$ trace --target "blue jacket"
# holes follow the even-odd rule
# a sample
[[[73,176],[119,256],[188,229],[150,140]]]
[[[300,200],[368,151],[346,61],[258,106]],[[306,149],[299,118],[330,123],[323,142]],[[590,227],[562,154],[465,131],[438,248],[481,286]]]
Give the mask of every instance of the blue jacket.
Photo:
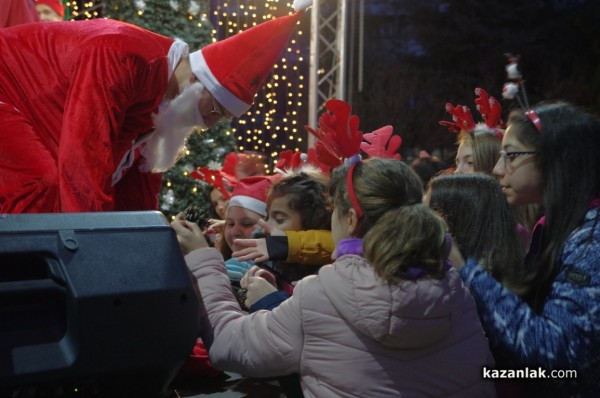
[[[529,367],[544,368],[549,378],[551,370],[577,370],[577,378],[568,380],[562,379],[545,380],[533,383],[535,396],[552,397],[600,397],[600,208],[593,208],[587,212],[583,224],[570,235],[563,245],[558,272],[541,313],[537,314],[520,298],[505,288],[471,258],[459,271],[475,299],[481,320],[494,351],[503,353],[515,369]]]

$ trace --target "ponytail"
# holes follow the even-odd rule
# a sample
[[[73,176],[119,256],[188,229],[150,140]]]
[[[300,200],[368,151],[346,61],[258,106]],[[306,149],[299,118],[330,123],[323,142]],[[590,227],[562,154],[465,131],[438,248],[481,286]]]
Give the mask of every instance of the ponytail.
[[[438,279],[442,279],[444,272],[444,249],[446,224],[436,213],[421,203],[406,205],[389,210],[379,220],[365,235],[363,239],[364,256],[372,265],[376,274],[390,284],[394,284],[404,279],[413,279],[410,275],[410,269],[418,269],[426,276]]]

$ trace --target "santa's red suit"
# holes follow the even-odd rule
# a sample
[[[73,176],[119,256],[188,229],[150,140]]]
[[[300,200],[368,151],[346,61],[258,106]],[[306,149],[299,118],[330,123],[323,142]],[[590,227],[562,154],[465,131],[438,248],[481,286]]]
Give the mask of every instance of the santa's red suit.
[[[0,30],[0,213],[108,211],[121,210],[157,210],[157,197],[161,183],[161,174],[140,171],[138,165],[140,158],[137,150],[132,165],[123,171],[121,179],[113,186],[112,179],[116,169],[133,144],[153,128],[152,114],[156,112],[167,89],[169,70],[167,56],[173,40],[128,24],[106,19],[65,23],[34,23]]]

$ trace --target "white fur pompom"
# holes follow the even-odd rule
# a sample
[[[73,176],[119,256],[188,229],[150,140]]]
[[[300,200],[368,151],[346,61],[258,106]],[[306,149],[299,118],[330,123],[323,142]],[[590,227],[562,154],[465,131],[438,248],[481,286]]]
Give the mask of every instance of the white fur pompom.
[[[292,5],[293,9],[297,12],[302,11],[306,9],[312,5],[313,1],[311,0],[294,0]]]
[[[518,85],[517,85],[513,83],[506,83],[503,88],[502,93],[503,97],[506,99],[514,99],[518,93],[519,89]]]
[[[522,78],[522,76],[519,70],[518,69],[518,65],[515,63],[511,63],[506,66],[507,75],[509,79],[517,80]]]

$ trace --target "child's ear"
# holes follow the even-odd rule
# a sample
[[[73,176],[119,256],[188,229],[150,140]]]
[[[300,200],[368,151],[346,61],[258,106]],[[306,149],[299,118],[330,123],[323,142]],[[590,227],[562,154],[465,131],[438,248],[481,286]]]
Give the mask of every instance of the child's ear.
[[[359,218],[358,218],[355,210],[351,208],[348,212],[347,218],[348,224],[348,235],[350,236],[354,236],[356,231],[358,230],[358,224]]]

